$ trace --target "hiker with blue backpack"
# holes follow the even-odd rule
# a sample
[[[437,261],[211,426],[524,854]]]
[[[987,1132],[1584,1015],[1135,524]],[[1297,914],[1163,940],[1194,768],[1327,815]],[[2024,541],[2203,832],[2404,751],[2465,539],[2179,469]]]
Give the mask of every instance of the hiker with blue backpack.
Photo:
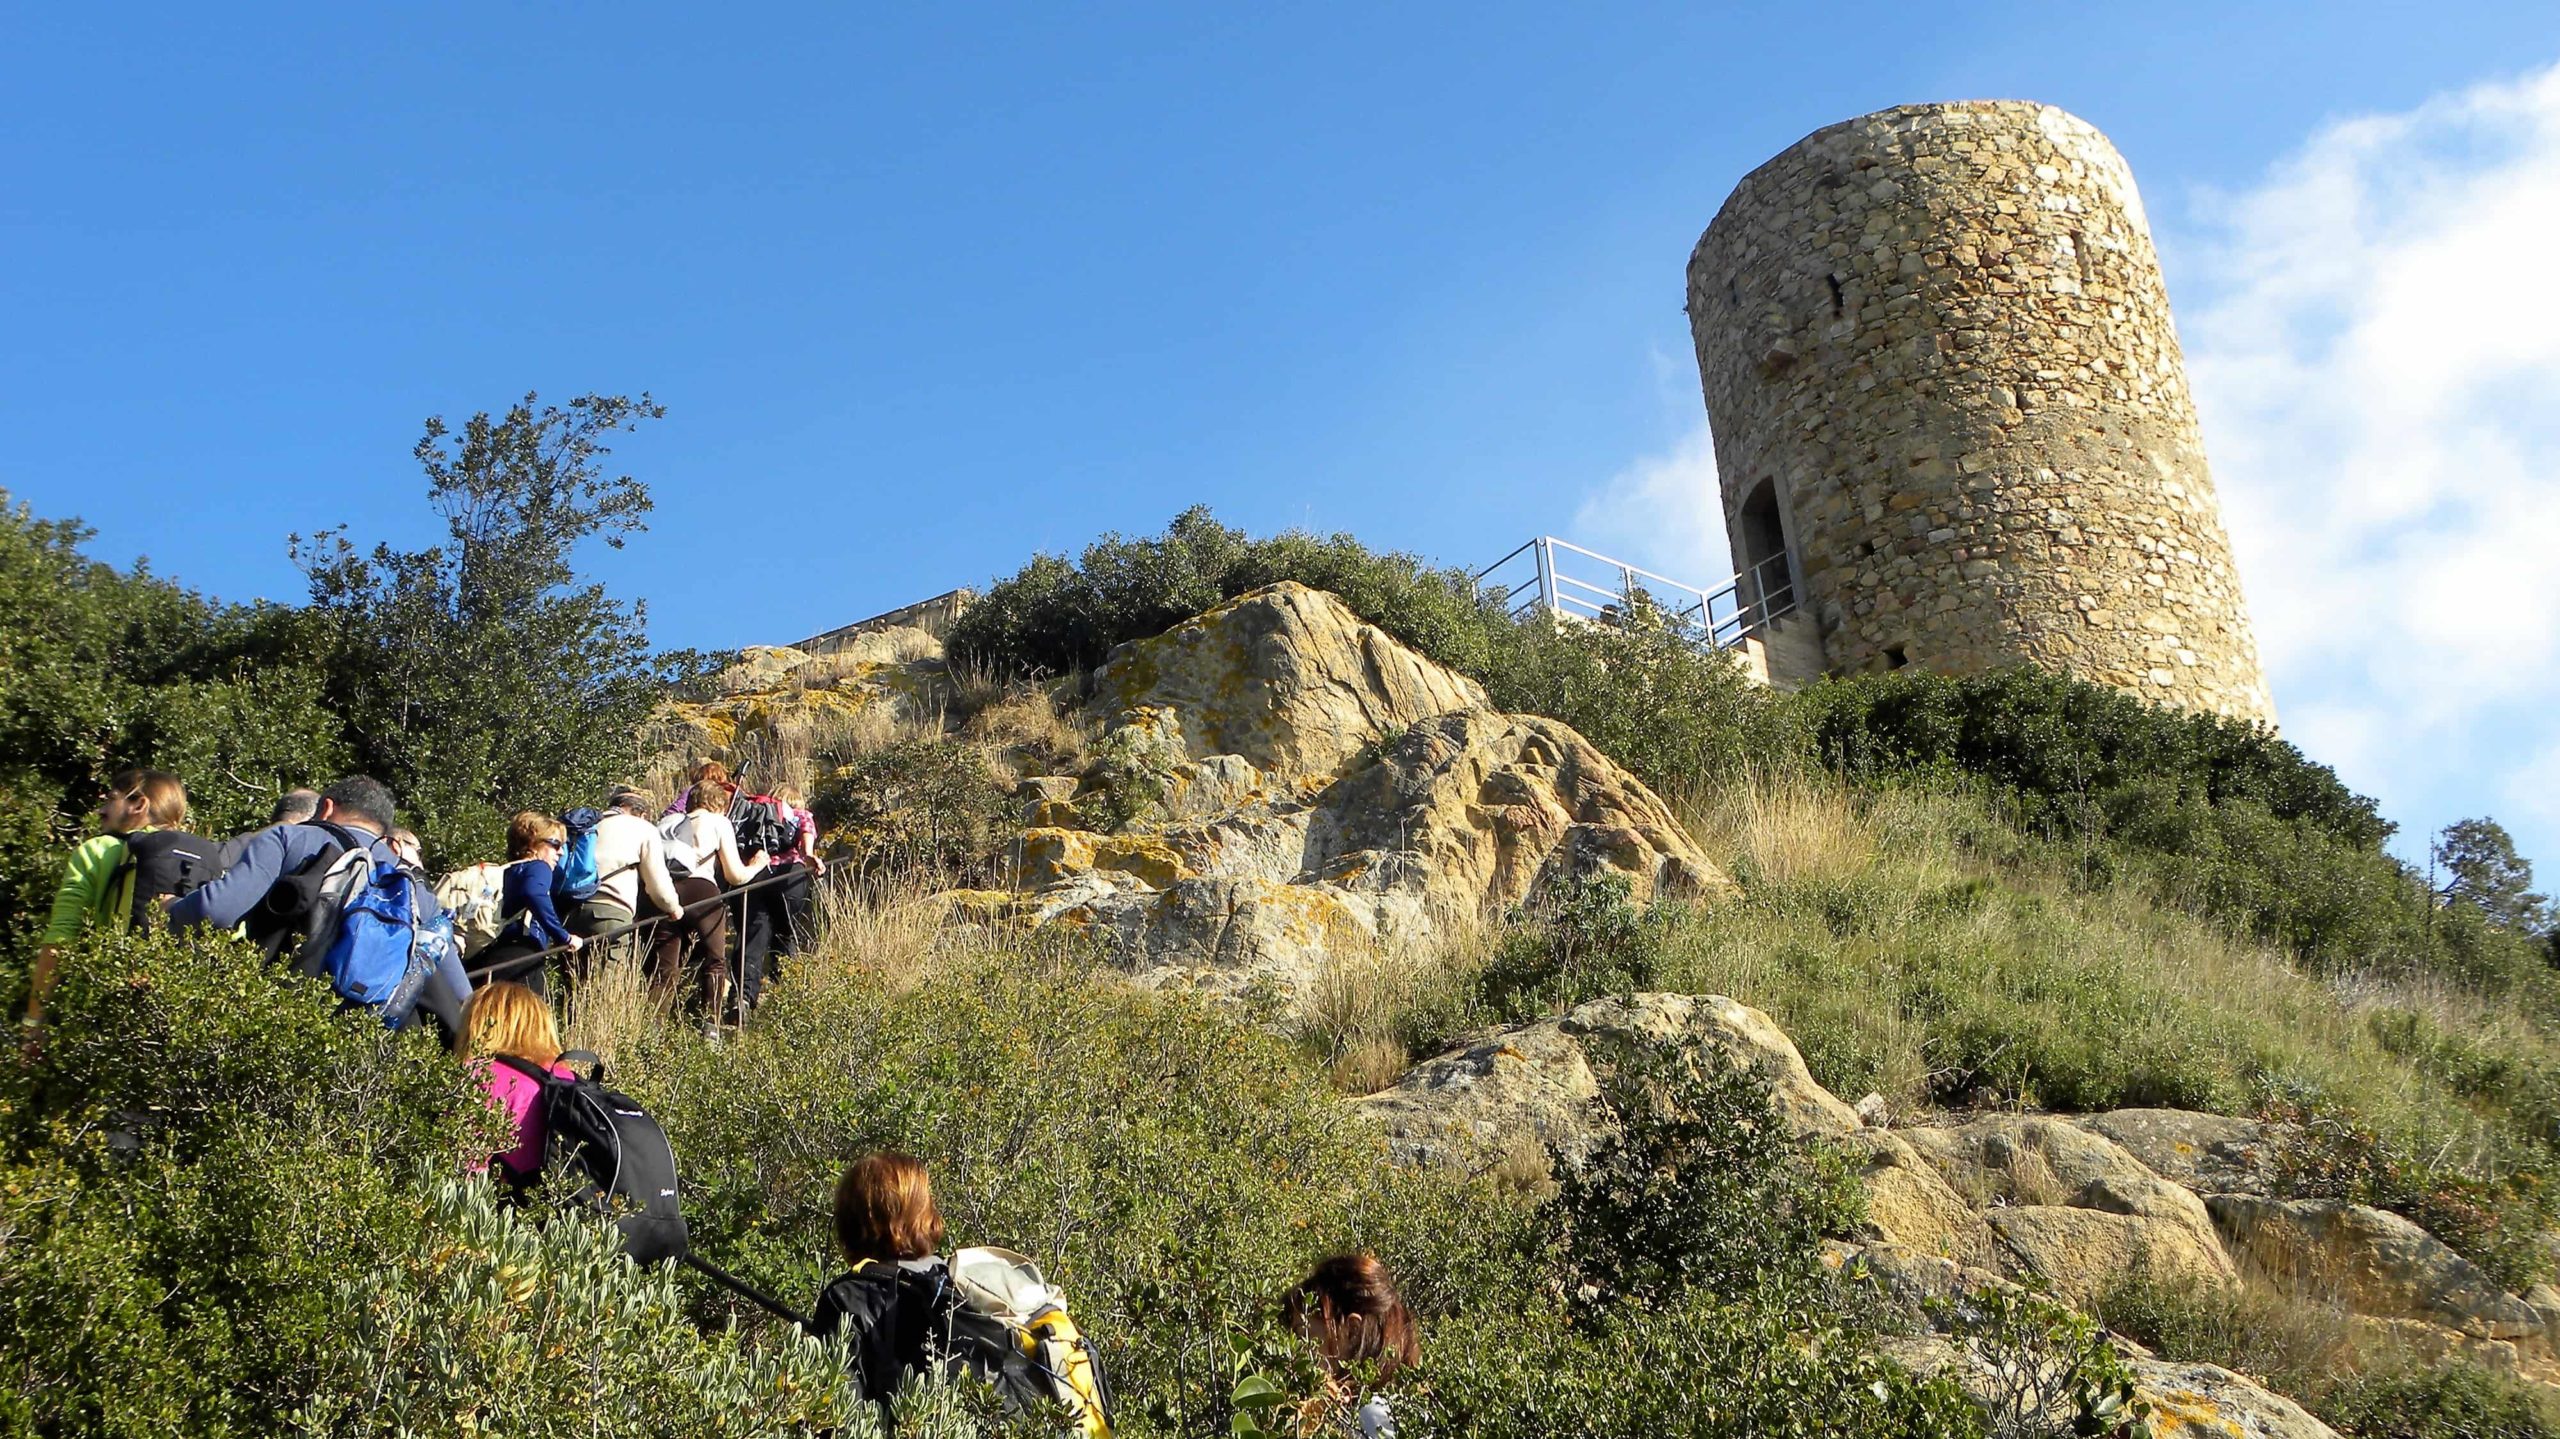
[[[562,817],[571,830],[569,851],[560,864],[560,888],[554,899],[567,901],[563,917],[570,931],[588,937],[628,927],[642,916],[644,901],[656,913],[674,913],[683,907],[668,869],[663,842],[650,816],[655,805],[645,793],[625,787],[614,790],[602,811],[574,811]],[[582,837],[575,821],[592,816]]]
[[[547,965],[518,963],[542,951],[565,948],[571,952],[573,966],[584,941],[565,926],[555,904],[561,863],[567,848],[568,830],[561,821],[538,811],[522,811],[513,816],[509,826],[507,863],[500,878],[498,912],[503,925],[493,942],[472,956],[476,969],[522,983],[537,996],[547,995]]]
[[[394,797],[379,781],[353,775],[324,789],[313,820],[260,831],[222,876],[167,905],[171,925],[241,929],[267,953],[304,976],[325,980],[344,1007],[371,1010],[392,1028],[406,1025],[421,1009],[433,1018],[449,1042],[460,1033],[462,1009],[471,992],[449,924],[424,875],[404,860],[389,837],[396,828]]]

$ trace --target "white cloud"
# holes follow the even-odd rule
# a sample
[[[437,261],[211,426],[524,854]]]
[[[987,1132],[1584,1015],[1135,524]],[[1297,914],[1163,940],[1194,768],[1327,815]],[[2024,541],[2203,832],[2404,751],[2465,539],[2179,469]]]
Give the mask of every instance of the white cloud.
[[[2203,196],[2188,227],[2163,239],[2188,262],[2172,275],[2195,395],[2264,658],[2287,732],[2416,832],[2505,803],[2525,852],[2560,866],[2560,811],[2547,802],[2514,809],[2536,760],[2560,778],[2551,748],[2560,707],[2560,291],[2547,274],[2560,229],[2560,65],[2527,77],[2438,97],[2409,112],[2352,118],[2325,126],[2248,190]]]
[[[1579,505],[1567,536],[1610,555],[1691,584],[1714,590],[1730,577],[1732,567],[1725,533],[1712,442],[1703,414],[1669,451],[1637,460],[1619,471]]]

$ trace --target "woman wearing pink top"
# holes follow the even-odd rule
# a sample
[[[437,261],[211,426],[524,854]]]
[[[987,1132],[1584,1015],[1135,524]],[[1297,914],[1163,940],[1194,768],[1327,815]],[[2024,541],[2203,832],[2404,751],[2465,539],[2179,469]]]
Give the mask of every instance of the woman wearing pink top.
[[[542,1086],[533,1076],[495,1058],[501,1054],[542,1068],[564,1079],[575,1077],[559,1060],[561,1047],[554,1019],[545,1001],[525,985],[511,981],[494,981],[474,993],[462,1017],[463,1052],[494,1106],[510,1120],[517,1144],[495,1156],[502,1179],[514,1188],[528,1185],[540,1174],[548,1135],[539,1099]],[[487,1164],[474,1165],[473,1172],[485,1172]]]

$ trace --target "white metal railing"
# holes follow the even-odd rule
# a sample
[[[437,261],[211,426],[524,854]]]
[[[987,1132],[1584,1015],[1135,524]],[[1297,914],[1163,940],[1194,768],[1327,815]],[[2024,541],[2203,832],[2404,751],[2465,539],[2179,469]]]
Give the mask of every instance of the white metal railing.
[[[1713,591],[1671,579],[1550,536],[1538,536],[1474,575],[1475,590],[1518,618],[1540,608],[1551,615],[1611,623],[1645,608],[1701,645],[1727,649],[1797,607],[1796,587],[1785,555],[1772,555]]]

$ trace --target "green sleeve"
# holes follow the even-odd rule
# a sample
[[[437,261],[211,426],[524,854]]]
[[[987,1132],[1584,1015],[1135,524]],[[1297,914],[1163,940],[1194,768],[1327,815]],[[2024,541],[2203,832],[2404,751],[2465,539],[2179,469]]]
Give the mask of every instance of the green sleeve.
[[[100,835],[83,842],[72,854],[55,897],[51,916],[39,942],[45,945],[69,944],[92,918],[103,923],[113,917],[107,913],[114,875],[125,859],[126,846],[119,835]]]

